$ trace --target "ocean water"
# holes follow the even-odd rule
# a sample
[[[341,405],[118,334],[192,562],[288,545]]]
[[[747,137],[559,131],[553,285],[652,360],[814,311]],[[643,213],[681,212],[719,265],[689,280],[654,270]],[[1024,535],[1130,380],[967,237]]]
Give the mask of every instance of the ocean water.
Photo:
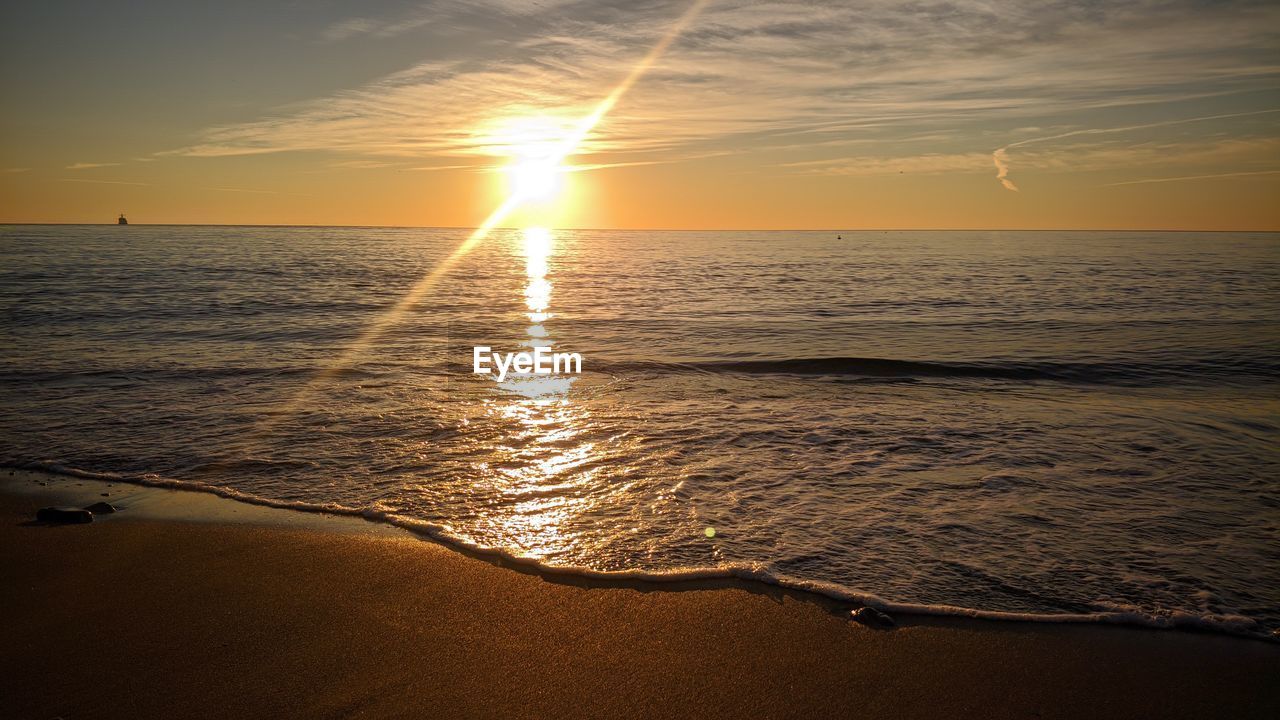
[[[0,463],[157,484],[180,484],[266,504],[364,514],[452,542],[571,572],[652,577],[741,575],[895,609],[1208,627],[1261,635],[1280,626],[1280,236],[1263,234],[1017,232],[811,232],[499,231],[432,277],[469,233],[449,229],[197,227],[0,226]],[[491,377],[471,374],[473,345],[511,353],[541,344],[583,356],[582,375]]]

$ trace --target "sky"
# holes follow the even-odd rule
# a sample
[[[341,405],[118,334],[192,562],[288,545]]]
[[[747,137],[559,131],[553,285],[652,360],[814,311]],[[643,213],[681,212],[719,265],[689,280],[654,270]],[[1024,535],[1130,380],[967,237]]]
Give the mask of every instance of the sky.
[[[1280,230],[1280,3],[1174,0],[1013,2],[1004,0],[809,2],[710,0],[564,159],[561,189],[539,220],[565,228],[816,229],[942,228]],[[138,0],[116,7],[80,0],[0,3],[0,222],[111,222],[122,211],[135,223],[477,226],[511,190],[510,165],[559,145],[638,65],[693,3],[667,0],[313,0],[306,2]]]

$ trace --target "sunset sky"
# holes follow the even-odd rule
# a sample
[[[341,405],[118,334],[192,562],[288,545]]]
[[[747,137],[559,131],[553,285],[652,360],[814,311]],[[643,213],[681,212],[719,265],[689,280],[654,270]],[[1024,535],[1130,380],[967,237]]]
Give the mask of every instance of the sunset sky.
[[[698,14],[572,154],[554,224],[563,227],[680,228],[1025,228],[1280,229],[1280,6],[1273,2],[1136,1],[1132,2],[749,2],[716,0]],[[525,152],[556,143],[633,69],[692,3],[685,0],[488,0],[283,2],[144,0],[113,6],[98,1],[5,2],[0,17],[0,222],[110,222],[123,210],[137,223],[311,224],[476,226],[504,196],[504,167]]]

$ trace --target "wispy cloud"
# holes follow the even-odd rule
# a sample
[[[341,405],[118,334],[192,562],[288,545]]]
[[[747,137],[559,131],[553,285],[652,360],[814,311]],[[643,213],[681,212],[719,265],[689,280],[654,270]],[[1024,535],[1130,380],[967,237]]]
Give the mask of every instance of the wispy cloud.
[[[1143,184],[1189,181],[1208,179],[1229,178],[1280,174],[1280,169],[1273,170],[1221,173],[1202,175],[1155,178],[1110,183],[1103,185],[1108,187]]]
[[[58,181],[65,182],[99,184],[119,185],[140,186],[149,186],[149,183],[129,181],[105,180],[101,180],[77,178],[62,178]]]
[[[1193,135],[1166,140],[1134,139],[1122,135],[1112,138],[1084,136],[1069,142],[1029,146],[1019,151],[1018,162],[1021,167],[1040,170],[1092,172],[1106,170],[1148,168],[1181,168],[1227,166],[1238,171],[1266,169],[1280,165],[1280,136],[1230,136],[1216,134],[1208,137]]]
[[[31,168],[19,167],[13,167],[11,168],[5,168],[3,172],[12,174],[28,172]]]
[[[80,170],[97,168],[118,166],[121,163],[94,163],[78,162],[68,166],[64,169],[73,170]]]
[[[1078,136],[1075,142],[1027,147],[1019,156],[1019,167],[1037,170],[1091,172],[1120,168],[1126,169],[1223,165],[1242,167],[1262,165],[1273,166],[1280,161],[1280,137],[1251,137],[1206,139],[1192,138],[1166,142],[1108,142],[1088,138],[1102,133],[1088,133]],[[1008,160],[1002,149],[991,155],[982,152],[952,153],[926,152],[914,155],[854,155],[781,163],[776,166],[800,174],[860,176],[906,174],[919,175],[986,173],[994,159],[998,172],[997,177],[1007,189],[1018,191],[1007,177]],[[1270,170],[1257,173],[1253,171],[1185,177],[1221,177],[1248,174],[1266,174]],[[1162,182],[1158,179],[1134,182]]]
[[[411,167],[407,170],[416,171],[440,171],[457,170],[484,171],[496,169],[496,166],[479,165],[469,164],[446,164],[442,165],[434,165]]]
[[[388,167],[394,164],[386,161],[363,159],[354,159],[329,163],[328,167],[343,169],[375,169]]]
[[[1039,131],[1034,127],[1063,126],[1057,115],[1164,103],[1272,88],[1280,81],[1280,69],[1273,52],[1280,20],[1280,5],[1250,2],[1200,3],[1193,0],[1145,0],[1112,4],[967,0],[925,5],[884,0],[849,3],[717,0],[584,144],[583,154],[602,155],[586,165],[671,161],[728,145],[753,150],[786,145],[792,153],[824,155],[834,146],[884,134],[947,137],[951,152],[909,162],[966,171],[979,159],[1010,190],[1010,149],[1086,133],[1119,133],[1120,129]],[[550,134],[565,131],[624,75],[688,2],[658,1],[636,4],[583,0],[534,4],[511,0],[439,0],[394,17],[349,19],[328,29],[329,40],[417,31],[467,39],[469,32],[492,32],[494,18],[518,19],[503,42],[470,43],[467,49],[411,67],[365,85],[248,122],[212,128],[173,154],[206,157],[297,151],[329,152],[368,158],[442,158],[419,169],[458,169],[448,158],[505,156],[517,131],[512,119],[538,118]],[[996,122],[1047,134],[989,151],[989,137],[963,128]],[[886,172],[905,155],[810,167],[806,172]],[[1130,131],[1154,124],[1128,123]]]
[[[902,174],[935,174],[955,172],[968,173],[985,172],[989,157],[984,153],[972,153],[946,154],[927,153],[919,155],[888,157],[864,156],[842,157],[818,160],[782,163],[781,167],[807,174],[848,175],[852,176]]]
[[[357,17],[347,18],[334,22],[321,31],[321,39],[333,42],[366,36],[381,38],[391,37],[436,24],[456,22],[459,16],[513,15],[522,16],[549,12],[561,6],[573,4],[578,0],[543,0],[539,3],[526,0],[434,0],[422,3],[385,17]]]
[[[1009,169],[1008,162],[1007,147],[995,150],[992,155],[992,159],[994,164],[997,169],[997,178],[1003,187],[1011,191],[1018,192],[1018,187],[1008,177]]]
[[[210,187],[209,190],[221,192],[276,195],[305,196],[309,196],[308,194],[302,193],[262,189],[224,187]]]
[[[1268,109],[1263,110],[1174,119],[1116,127],[1079,129],[1041,137],[1036,137],[1014,142],[992,152],[992,159],[997,170],[997,178],[1006,189],[1018,192],[1018,187],[1008,178],[1009,168],[1008,151],[1013,148],[1082,136],[1104,135],[1130,132],[1194,123],[1280,113],[1280,109]]]
[[[340,41],[363,35],[372,35],[380,37],[388,37],[421,27],[430,21],[425,17],[413,17],[396,20],[381,20],[369,18],[353,18],[341,20],[331,25],[322,32],[321,37],[328,41]]]

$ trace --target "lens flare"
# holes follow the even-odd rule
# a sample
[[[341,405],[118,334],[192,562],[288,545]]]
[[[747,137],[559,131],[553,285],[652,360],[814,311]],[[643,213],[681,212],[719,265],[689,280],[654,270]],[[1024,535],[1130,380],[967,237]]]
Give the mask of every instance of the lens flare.
[[[513,149],[517,155],[536,146],[532,156],[515,163],[518,167],[531,160],[536,164],[512,174],[521,178],[514,182],[519,190],[513,192],[449,255],[419,280],[387,311],[376,317],[356,339],[274,415],[261,419],[260,424],[270,426],[280,419],[292,415],[310,393],[341,370],[357,362],[388,328],[400,319],[407,310],[422,299],[454,265],[480,243],[514,211],[530,200],[522,194],[527,191],[533,195],[555,194],[565,159],[579,150],[592,132],[636,82],[650,69],[711,0],[695,0],[680,17],[606,97],[599,102],[591,113],[581,119],[566,133],[559,133],[561,139],[548,141],[544,138],[532,144],[524,143]]]

